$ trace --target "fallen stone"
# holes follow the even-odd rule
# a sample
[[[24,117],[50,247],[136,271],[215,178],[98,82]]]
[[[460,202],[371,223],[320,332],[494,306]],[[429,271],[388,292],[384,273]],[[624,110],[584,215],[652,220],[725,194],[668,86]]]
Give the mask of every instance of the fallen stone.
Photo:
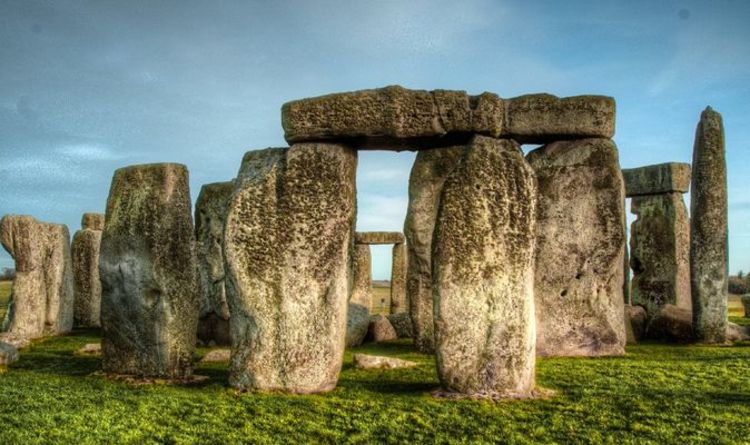
[[[223,244],[224,227],[229,201],[234,190],[234,181],[207,184],[203,185],[195,205],[195,220],[196,252],[200,282],[201,296],[200,315],[198,331],[198,338],[205,342],[213,341],[223,345],[229,345],[231,341],[229,334],[229,321],[230,315],[226,294],[227,290],[225,280],[226,274],[222,248]]]
[[[727,341],[733,342],[740,341],[746,341],[750,340],[750,326],[743,326],[735,323],[729,322],[727,324]]]
[[[627,336],[627,344],[633,344],[638,343],[644,336],[647,318],[647,312],[643,307],[626,305],[625,309]]]
[[[663,304],[673,304],[692,311],[690,284],[689,255],[690,246],[689,217],[681,193],[667,193],[665,194],[632,197],[631,210],[638,218],[631,224],[630,239],[630,267],[633,271],[633,277],[631,281],[631,297],[633,304],[641,305],[650,313],[657,311]]]
[[[433,240],[433,280],[436,352],[438,375],[443,389],[462,394],[479,394],[510,398],[531,397],[535,387],[534,254],[536,195],[536,183],[533,171],[526,162],[518,144],[510,140],[501,140],[477,136],[466,149],[459,163],[445,180]]]
[[[673,162],[622,170],[626,193],[626,197],[661,194],[666,193],[686,193],[689,189],[691,177],[691,172],[690,165],[685,163],[675,163]]]
[[[179,164],[148,164],[126,167],[115,171],[107,203],[107,216],[101,242],[99,262],[99,272],[102,285],[101,319],[102,325],[102,359],[104,372],[149,377],[184,379],[191,375],[200,299],[187,167]]]
[[[412,321],[415,348],[422,352],[429,353],[434,351],[433,295],[432,286],[432,246],[434,229],[443,186],[446,179],[456,166],[466,150],[466,146],[446,147],[418,152],[410,174],[409,183],[409,200],[404,229],[408,256],[407,263],[406,290],[410,317]]]
[[[399,243],[393,245],[392,254],[392,261],[391,282],[390,295],[391,299],[390,306],[390,310],[391,314],[406,312],[408,311],[408,306],[406,298],[406,283],[407,255],[405,243]]]
[[[66,226],[59,224],[42,223],[30,216],[6,215],[0,222],[0,229],[3,246],[14,259],[16,274],[12,287],[7,311],[0,330],[9,336],[29,340],[48,335],[56,335],[69,332],[73,327],[74,291],[69,233]]]
[[[274,390],[296,393],[311,393],[327,391],[335,387],[343,359],[346,333],[350,259],[352,254],[356,206],[355,178],[358,152],[344,145],[311,143],[294,145],[288,149],[271,149],[248,152],[245,156],[237,179],[238,185],[230,203],[225,232],[225,253],[229,281],[234,291],[229,293],[233,348],[233,356],[229,371],[229,383],[236,388],[267,391]]]
[[[624,354],[626,341],[623,302],[623,291],[625,236],[624,193],[616,146],[610,139],[584,139],[575,141],[551,143],[529,153],[527,159],[536,172],[538,183],[538,198],[536,236],[536,268],[534,293],[536,313],[537,354],[541,356],[607,356]]]
[[[571,139],[596,138],[612,138],[615,130],[615,102],[613,98],[605,96],[580,96],[561,98],[548,94],[532,94],[504,100],[506,111],[504,135],[522,143],[538,144]]]
[[[694,339],[693,335],[692,316],[691,311],[669,304],[665,304],[651,318],[646,329],[646,338],[668,342],[683,343],[689,343]]]
[[[381,315],[377,315],[371,318],[368,329],[367,339],[376,343],[381,342],[390,341],[398,339],[397,333],[386,316]]]
[[[388,244],[400,244],[405,242],[405,236],[400,232],[355,232],[355,244],[377,245]]]
[[[226,362],[230,361],[231,355],[230,349],[216,349],[208,352],[200,361],[206,363],[217,362]]]
[[[101,343],[89,343],[78,349],[76,353],[80,355],[100,355],[102,350]]]
[[[101,299],[101,285],[99,275],[99,256],[102,231],[98,227],[103,228],[104,215],[89,213],[85,213],[82,219],[82,229],[75,233],[71,246],[72,263],[75,291],[74,325],[80,327],[100,327]]]
[[[702,113],[696,132],[693,156],[691,193],[690,268],[693,311],[693,321],[696,341],[707,343],[723,343],[726,338],[728,278],[728,268],[727,183],[723,125],[721,115],[708,107]]]
[[[6,366],[19,360],[19,354],[17,348],[11,344],[1,341],[0,342],[0,366]]]
[[[362,344],[368,332],[370,321],[369,309],[357,303],[349,302],[347,313],[347,318],[346,339],[345,344],[347,348],[358,346]]]
[[[360,305],[369,311],[372,305],[372,283],[371,274],[372,266],[370,245],[364,244],[355,244],[354,248],[352,261],[353,271],[353,281],[352,292],[349,301],[356,304]]]
[[[400,312],[402,313],[390,314],[386,316],[393,327],[399,339],[400,338],[413,338],[413,330],[411,318],[408,312]]]
[[[414,367],[418,365],[416,362],[390,357],[361,354],[355,354],[353,359],[355,367],[361,369],[394,369]]]

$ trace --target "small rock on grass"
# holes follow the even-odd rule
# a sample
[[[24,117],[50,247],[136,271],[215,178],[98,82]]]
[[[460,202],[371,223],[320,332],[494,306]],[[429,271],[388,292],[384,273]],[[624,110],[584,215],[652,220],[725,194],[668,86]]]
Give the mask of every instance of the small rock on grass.
[[[354,354],[354,366],[360,369],[393,369],[413,367],[419,365],[415,362],[396,358],[363,354]]]
[[[231,352],[229,349],[216,349],[207,353],[201,360],[201,362],[227,362],[230,360]]]
[[[101,343],[88,343],[76,351],[77,354],[82,355],[101,355]]]

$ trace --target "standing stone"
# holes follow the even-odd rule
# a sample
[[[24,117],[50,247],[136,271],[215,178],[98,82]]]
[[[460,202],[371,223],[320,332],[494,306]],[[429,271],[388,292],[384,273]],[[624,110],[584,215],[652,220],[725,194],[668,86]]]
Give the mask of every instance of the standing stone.
[[[419,351],[429,353],[434,351],[433,295],[432,286],[432,251],[433,233],[444,182],[455,167],[466,150],[465,145],[446,148],[437,148],[418,152],[410,174],[409,185],[409,202],[404,228],[408,253],[407,266],[406,289],[409,309],[413,325],[414,344]]]
[[[726,337],[728,278],[727,183],[723,125],[721,115],[708,107],[702,113],[696,132],[693,156],[691,191],[690,262],[694,333],[696,340],[708,343],[723,343]]]
[[[0,228],[3,246],[15,260],[16,277],[12,286],[10,301],[2,326],[3,336],[20,340],[28,340],[47,335],[55,335],[68,332],[73,328],[74,295],[69,232],[65,225],[39,222],[31,216],[7,215],[0,222]]]
[[[166,163],[131,166],[115,171],[107,203],[106,218],[100,249],[99,272],[102,285],[101,315],[103,368],[105,372],[150,377],[185,378],[191,375],[200,300],[193,225],[187,168],[183,165]]]
[[[200,318],[198,325],[198,338],[205,343],[213,342],[223,345],[229,345],[231,341],[229,333],[229,320],[230,316],[226,293],[225,279],[226,275],[223,253],[223,235],[227,209],[234,187],[234,181],[207,184],[202,187],[195,206],[195,218],[196,250],[201,292]]]
[[[406,246],[402,243],[398,243],[393,245],[392,256],[391,289],[391,298],[390,313],[393,314],[404,312],[408,310],[406,299],[406,274],[407,262]]]
[[[81,327],[100,327],[101,287],[99,275],[99,256],[104,217],[103,214],[85,213],[82,218],[82,230],[77,231],[74,236],[71,247],[73,272],[75,288],[74,325]]]
[[[433,287],[435,307],[435,337],[438,374],[442,385],[447,391],[474,396],[498,398],[522,398],[532,396],[535,388],[535,333],[533,284],[534,270],[534,242],[536,191],[534,173],[525,160],[518,144],[510,140],[501,140],[478,136],[472,140],[460,162],[445,182],[433,239]]]
[[[671,304],[691,311],[691,300],[689,262],[689,217],[681,193],[675,192],[662,194],[632,197],[630,211],[638,217],[631,225],[630,252],[631,252],[630,265],[634,274],[631,287],[633,304],[643,306],[651,316],[666,304]]]
[[[356,151],[343,145],[318,143],[294,144],[289,150],[279,148],[248,152],[245,156],[238,177],[237,188],[230,203],[225,232],[225,251],[229,281],[235,290],[229,293],[232,337],[232,356],[229,379],[233,387],[259,390],[278,390],[296,393],[311,393],[331,390],[335,387],[342,364],[345,340],[349,286],[349,261],[352,253],[356,207],[355,177],[357,161]]]
[[[539,195],[536,232],[537,237],[536,256],[535,297],[537,329],[537,353],[542,356],[586,356],[623,355],[626,341],[623,298],[624,256],[625,237],[624,228],[624,187],[615,144],[610,139],[583,139],[575,141],[551,143],[533,151],[527,157],[537,176]]]
[[[371,251],[369,244],[355,244],[354,248],[352,261],[353,271],[353,285],[350,302],[361,305],[370,311],[372,303],[372,285],[371,272],[372,268]]]

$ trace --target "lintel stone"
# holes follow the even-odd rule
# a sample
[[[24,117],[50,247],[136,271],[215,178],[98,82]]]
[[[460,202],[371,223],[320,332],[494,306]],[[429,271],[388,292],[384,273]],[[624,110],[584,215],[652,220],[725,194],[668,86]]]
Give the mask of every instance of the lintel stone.
[[[401,244],[405,242],[405,238],[402,232],[391,232],[379,231],[377,232],[357,232],[355,235],[355,244]]]
[[[686,193],[689,189],[691,178],[691,168],[689,164],[685,163],[681,163],[671,162],[629,169],[622,169],[626,190],[626,197],[669,193],[673,192]]]

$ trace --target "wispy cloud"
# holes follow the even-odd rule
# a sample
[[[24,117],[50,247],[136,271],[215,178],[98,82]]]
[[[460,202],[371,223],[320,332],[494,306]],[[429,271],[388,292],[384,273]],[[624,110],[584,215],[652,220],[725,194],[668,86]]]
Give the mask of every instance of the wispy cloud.
[[[121,159],[125,156],[116,153],[109,148],[101,145],[89,144],[70,144],[57,147],[55,151],[64,156],[78,160],[100,161]]]

